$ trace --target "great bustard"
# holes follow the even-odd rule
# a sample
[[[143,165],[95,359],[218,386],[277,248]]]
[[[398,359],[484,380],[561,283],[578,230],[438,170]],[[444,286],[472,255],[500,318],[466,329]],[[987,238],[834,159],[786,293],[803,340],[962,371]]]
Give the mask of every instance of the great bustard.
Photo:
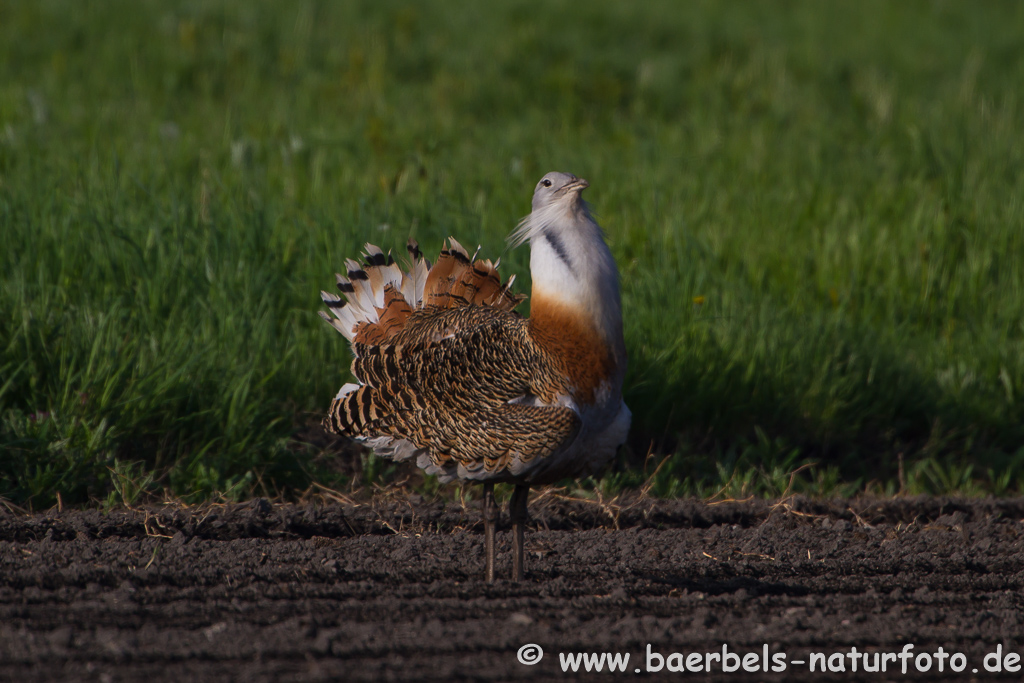
[[[366,265],[347,260],[347,276],[336,276],[343,298],[323,291],[322,299],[335,315],[320,314],[352,343],[352,373],[360,384],[346,384],[339,391],[324,422],[327,430],[363,441],[378,455],[399,460],[415,458],[418,466],[443,480],[474,480],[484,484],[486,579],[494,580],[494,529],[499,514],[492,489],[498,481],[516,484],[509,507],[513,528],[513,580],[524,577],[523,545],[529,487],[597,472],[606,465],[626,438],[632,415],[620,397],[626,362],[617,267],[600,229],[580,195],[589,182],[567,173],[548,173],[536,184],[531,211],[510,238],[512,247],[530,241],[532,287],[530,319],[513,311],[525,296],[512,293],[513,277],[503,284],[491,260],[476,260],[453,238],[432,267],[413,240],[408,243],[411,264],[406,273],[376,246],[366,244]]]

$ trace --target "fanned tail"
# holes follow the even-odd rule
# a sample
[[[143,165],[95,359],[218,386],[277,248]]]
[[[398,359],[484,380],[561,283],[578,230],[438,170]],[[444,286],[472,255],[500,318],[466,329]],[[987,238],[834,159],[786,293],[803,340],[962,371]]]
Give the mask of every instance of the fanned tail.
[[[504,283],[499,279],[498,263],[487,260],[471,260],[467,252],[454,238],[450,238],[450,246],[444,246],[437,261],[433,266],[423,256],[415,240],[410,239],[407,246],[410,257],[409,269],[403,272],[391,256],[372,244],[365,244],[364,265],[350,259],[346,262],[346,276],[336,275],[337,286],[343,297],[329,292],[321,292],[322,299],[335,317],[321,311],[320,315],[351,342],[360,344],[383,345],[401,330],[416,309],[427,307],[450,308],[472,305],[490,306],[503,310],[513,310],[526,296],[512,292],[514,276]]]

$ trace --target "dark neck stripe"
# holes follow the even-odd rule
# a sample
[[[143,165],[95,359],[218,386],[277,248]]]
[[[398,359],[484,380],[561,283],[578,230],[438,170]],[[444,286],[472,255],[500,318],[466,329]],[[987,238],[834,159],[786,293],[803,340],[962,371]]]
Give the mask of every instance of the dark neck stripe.
[[[547,230],[543,232],[543,236],[558,256],[567,266],[572,272],[573,266],[566,249],[559,237]]]

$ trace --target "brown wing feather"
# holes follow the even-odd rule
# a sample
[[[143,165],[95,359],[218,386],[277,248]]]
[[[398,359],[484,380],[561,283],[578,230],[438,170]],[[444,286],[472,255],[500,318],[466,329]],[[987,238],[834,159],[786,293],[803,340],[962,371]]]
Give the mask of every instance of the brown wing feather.
[[[469,264],[468,258],[462,251],[443,249],[436,262],[430,270],[428,274],[424,291],[424,305],[447,308],[458,303],[453,301],[450,295],[452,287],[464,266]]]
[[[384,306],[376,308],[379,318],[377,323],[363,323],[358,326],[353,342],[370,345],[378,345],[386,343],[401,331],[414,310],[405,300],[401,293],[392,286],[387,284],[384,289]]]

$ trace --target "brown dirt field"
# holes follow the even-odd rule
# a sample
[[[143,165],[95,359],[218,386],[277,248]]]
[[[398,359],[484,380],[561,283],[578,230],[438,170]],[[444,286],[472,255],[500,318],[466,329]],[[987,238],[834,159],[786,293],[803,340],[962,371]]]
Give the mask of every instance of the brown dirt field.
[[[528,573],[524,584],[482,582],[482,529],[477,506],[394,498],[361,505],[277,505],[261,500],[233,506],[171,507],[110,512],[70,511],[20,515],[0,510],[0,679],[16,681],[352,680],[433,680],[708,679],[707,673],[647,673],[647,647],[663,656],[718,651],[785,654],[787,670],[723,673],[720,661],[712,662],[713,680],[970,680],[1021,679],[1021,673],[988,673],[983,658],[1000,644],[1004,655],[1023,651],[1024,500],[895,499],[818,502],[809,500],[726,502],[634,500],[607,506],[547,496],[531,504],[533,530],[527,535]],[[899,652],[909,642],[914,653],[962,652],[965,671],[938,673],[936,659],[928,673],[901,674],[899,659],[882,673],[851,672],[851,658],[844,655],[845,673],[809,672],[810,653]],[[562,672],[559,653],[631,653],[626,674]],[[519,663],[516,652],[526,643],[540,644],[546,654],[534,667]],[[499,536],[499,572],[509,574],[507,518]]]

